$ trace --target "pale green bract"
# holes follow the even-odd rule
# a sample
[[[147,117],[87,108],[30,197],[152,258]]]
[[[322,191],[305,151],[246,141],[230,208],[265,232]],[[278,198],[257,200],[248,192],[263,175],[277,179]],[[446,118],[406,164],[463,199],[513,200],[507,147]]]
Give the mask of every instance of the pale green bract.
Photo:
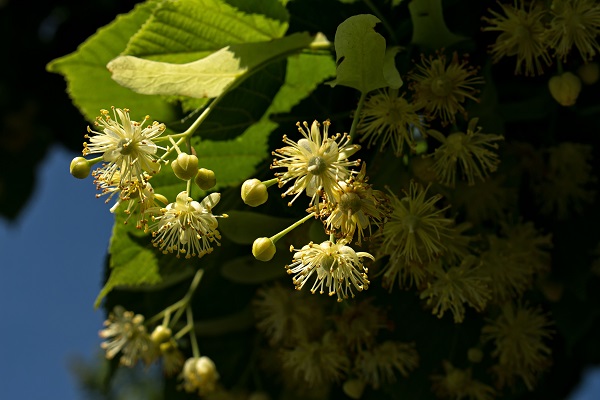
[[[131,56],[119,56],[108,63],[107,68],[112,74],[112,78],[121,85],[129,88],[138,93],[150,95],[177,95],[198,98],[212,98],[217,97],[236,84],[240,82],[243,77],[271,61],[287,56],[308,47],[313,40],[312,36],[306,33],[298,33],[281,38],[265,42],[239,44],[225,47],[199,60],[183,64],[177,64],[148,60]]]

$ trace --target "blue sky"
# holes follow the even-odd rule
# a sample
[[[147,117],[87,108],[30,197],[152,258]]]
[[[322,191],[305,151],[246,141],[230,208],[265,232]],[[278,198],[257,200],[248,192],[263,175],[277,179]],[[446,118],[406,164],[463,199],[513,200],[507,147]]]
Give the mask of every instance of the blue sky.
[[[94,310],[93,303],[102,283],[103,265],[113,221],[113,217],[103,199],[96,199],[94,186],[89,178],[83,182],[69,175],[69,161],[76,155],[57,147],[49,150],[47,159],[39,166],[37,188],[18,221],[10,225],[0,219],[0,253],[2,257],[0,287],[0,314],[4,318],[0,335],[0,385],[4,399],[46,400],[50,399],[73,400],[84,398],[67,366],[74,355],[90,359],[97,354],[100,342],[98,335],[103,319],[103,310]],[[600,371],[586,374],[587,381],[568,400],[600,400]]]
[[[11,225],[0,219],[0,251],[2,255],[2,278],[0,282],[0,310],[3,320],[0,336],[0,376],[3,399],[81,399],[75,380],[68,370],[69,361],[75,354],[90,359],[97,352],[100,341],[98,334],[103,318],[103,310],[94,310],[93,303],[102,283],[103,265],[113,221],[113,217],[103,199],[95,199],[95,188],[90,178],[84,181],[73,178],[69,173],[69,164],[74,155],[60,148],[49,150],[47,159],[38,168],[37,188],[17,222]]]

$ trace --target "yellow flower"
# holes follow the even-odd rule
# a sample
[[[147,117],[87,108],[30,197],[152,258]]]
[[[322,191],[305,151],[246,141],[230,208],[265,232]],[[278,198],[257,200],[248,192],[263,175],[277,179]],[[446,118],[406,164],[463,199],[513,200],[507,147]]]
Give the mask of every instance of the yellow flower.
[[[130,311],[126,311],[122,306],[116,306],[109,315],[108,320],[104,321],[105,328],[98,333],[100,337],[107,340],[100,345],[106,352],[106,359],[113,359],[117,354],[121,353],[120,362],[123,366],[133,367],[141,358],[146,364],[150,364],[156,357],[158,353],[145,327],[143,315],[135,314]]]
[[[422,56],[422,62],[416,66],[417,70],[410,73],[409,77],[412,81],[410,86],[414,93],[414,101],[417,108],[423,109],[430,119],[439,117],[444,125],[455,121],[455,115],[460,112],[466,119],[466,112],[463,104],[467,98],[475,101],[479,101],[474,95],[478,92],[472,86],[485,83],[481,77],[476,76],[477,70],[468,66],[467,60],[459,61],[458,56],[455,52],[452,59],[448,64],[445,56],[440,54],[435,58]]]
[[[321,133],[320,125],[317,121],[313,122],[310,129],[305,121],[302,126],[298,121],[298,130],[304,136],[296,143],[284,135],[283,142],[289,145],[277,150],[272,155],[280,158],[273,161],[271,168],[287,168],[286,172],[276,173],[280,187],[290,182],[294,182],[281,196],[296,195],[289,204],[293,203],[304,190],[311,199],[311,205],[317,201],[321,189],[327,201],[333,201],[333,192],[339,182],[347,179],[351,174],[347,167],[359,165],[361,161],[348,161],[347,159],[359,150],[361,146],[350,144],[350,137],[346,134],[329,137],[327,132],[331,123],[327,120],[323,124],[323,133]]]
[[[419,363],[419,356],[415,348],[414,343],[405,343],[388,340],[370,349],[360,351],[355,361],[355,369],[360,379],[377,389],[382,385],[395,382],[396,378],[396,372],[401,374],[403,377],[407,377],[410,371],[415,369]]]
[[[552,244],[550,235],[543,236],[536,230],[534,224],[529,222],[511,226],[503,224],[502,229],[503,233],[502,237],[494,236],[488,236],[488,249],[481,254],[482,264],[482,273],[490,278],[489,284],[494,302],[500,303],[519,296],[531,287],[535,275],[545,271],[549,268],[550,256],[548,251]]]
[[[346,375],[350,367],[350,363],[348,358],[340,344],[331,331],[324,333],[321,341],[307,342],[303,342],[292,349],[282,349],[280,353],[283,363],[284,368],[305,384],[312,386],[319,385],[338,381]]]
[[[365,236],[364,230],[368,230],[369,237],[372,231],[371,224],[381,226],[385,217],[389,212],[389,200],[385,194],[378,190],[373,190],[370,184],[366,183],[368,179],[365,175],[367,165],[363,163],[362,169],[355,179],[353,176],[344,182],[339,182],[339,186],[333,191],[333,194],[335,203],[328,203],[321,211],[321,216],[328,216],[325,221],[326,229],[331,232],[335,230],[341,232],[341,237],[351,241],[356,231],[357,233],[357,244],[360,245]]]
[[[446,237],[450,237],[453,220],[444,218],[443,214],[447,208],[438,209],[435,205],[441,198],[440,194],[427,198],[427,193],[429,186],[425,188],[421,185],[413,181],[401,199],[391,192],[391,203],[393,210],[381,233],[383,237],[382,250],[383,254],[391,256],[390,264],[415,262],[432,261],[441,255],[446,248],[442,241]]]
[[[466,133],[460,132],[455,132],[446,137],[440,132],[430,129],[428,133],[442,143],[433,153],[434,163],[432,167],[438,177],[440,183],[453,188],[456,181],[456,172],[459,167],[469,185],[475,185],[475,179],[485,181],[490,172],[495,171],[500,161],[497,154],[493,151],[499,147],[496,141],[503,140],[502,135],[486,134],[480,132],[482,128],[477,126],[478,118],[472,118],[469,123]]]
[[[148,126],[144,127],[144,123],[150,119],[147,115],[142,123],[130,120],[129,109],[121,109],[112,107],[115,119],[111,118],[108,110],[101,110],[102,116],[97,117],[94,125],[103,128],[101,132],[94,131],[88,126],[88,133],[94,133],[94,136],[85,135],[90,143],[84,143],[83,155],[102,153],[104,161],[109,163],[102,168],[100,175],[104,180],[110,181],[116,172],[120,172],[120,186],[124,186],[131,181],[145,182],[145,173],[152,175],[158,172],[160,165],[156,154],[159,147],[152,141],[164,132],[166,128],[164,124],[155,122]],[[116,121],[117,115],[120,122]]]
[[[465,314],[465,303],[479,312],[483,311],[487,303],[491,296],[488,284],[489,278],[482,275],[479,260],[474,256],[468,256],[461,262],[459,266],[454,266],[446,269],[438,263],[434,264],[431,269],[433,277],[427,284],[427,288],[421,292],[420,299],[427,299],[427,305],[432,307],[432,313],[442,319],[445,312],[449,310],[453,315],[455,324],[463,322]]]
[[[135,225],[137,229],[147,228],[148,224],[147,216],[160,214],[161,207],[157,202],[157,200],[165,206],[169,201],[163,196],[155,192],[149,181],[151,176],[145,175],[146,181],[141,183],[136,179],[129,181],[123,186],[120,182],[120,174],[117,170],[111,178],[103,175],[101,168],[92,173],[96,187],[101,192],[95,197],[107,196],[105,202],[108,203],[117,194],[117,200],[110,210],[113,214],[122,203],[127,202],[127,207],[123,212],[129,216],[124,223],[127,223],[132,214],[138,214],[138,219]]]
[[[505,383],[511,385],[515,377],[520,377],[531,391],[534,387],[536,379],[540,372],[550,365],[551,348],[544,342],[553,336],[550,327],[551,323],[546,315],[540,310],[521,305],[514,305],[510,302],[502,306],[501,313],[493,320],[488,320],[488,324],[482,328],[482,340],[493,342],[494,348],[492,355],[498,363],[494,370],[501,380],[501,386]]]
[[[496,175],[484,182],[471,186],[464,182],[459,181],[453,194],[453,207],[463,212],[467,220],[477,225],[485,221],[496,221],[501,220],[506,211],[517,203],[517,197],[516,189],[505,185],[505,178]]]
[[[595,0],[561,0],[559,1],[553,1],[551,9],[552,15],[552,19],[550,23],[549,39],[550,45],[555,51],[556,56],[562,60],[565,61],[573,45],[576,46],[583,60],[588,61],[592,59],[600,49],[600,45],[596,39],[600,32],[600,4]]]
[[[465,370],[456,368],[449,362],[445,360],[442,363],[444,371],[444,375],[434,375],[431,377],[434,392],[440,397],[445,398],[449,398],[457,400],[463,399],[476,400],[492,400],[496,398],[496,392],[492,387],[472,378],[472,372],[470,368]]]
[[[277,283],[272,286],[259,289],[252,304],[257,321],[257,327],[268,338],[271,345],[290,345],[297,342],[315,337],[322,327],[323,315],[319,306],[314,297],[308,297],[302,292],[295,291],[290,288],[285,288]]]
[[[502,58],[516,56],[515,75],[524,72],[526,76],[539,74],[543,74],[542,60],[547,66],[552,62],[548,52],[549,43],[548,32],[543,23],[547,12],[533,0],[527,10],[523,0],[515,0],[514,5],[499,4],[503,11],[504,15],[492,10],[490,12],[494,18],[485,17],[481,18],[489,24],[482,31],[500,32],[494,44],[490,46],[494,64]]]
[[[324,294],[326,286],[330,297],[336,294],[338,301],[354,296],[353,288],[359,291],[368,289],[369,283],[367,275],[368,270],[360,259],[365,257],[375,260],[371,254],[364,252],[356,252],[350,247],[346,245],[347,241],[342,240],[335,243],[328,241],[319,244],[310,243],[304,246],[294,254],[292,263],[286,267],[288,274],[294,274],[293,282],[297,290],[301,290],[312,275],[316,273],[316,279],[311,289],[313,294],[318,290],[320,294]]]
[[[348,307],[344,308],[341,314],[333,317],[337,332],[341,334],[342,339],[350,349],[357,351],[369,347],[374,344],[377,335],[380,330],[387,327],[388,320],[383,308],[373,305],[372,298],[363,301],[350,303]]]
[[[568,142],[564,142],[544,151],[549,158],[544,177],[534,184],[538,202],[541,206],[541,211],[546,214],[556,215],[560,219],[565,219],[573,212],[577,213],[581,212],[583,203],[592,203],[597,193],[589,186],[597,181],[597,177],[592,174],[593,168],[591,162],[593,149],[590,145]]]
[[[379,142],[379,149],[383,152],[390,146],[393,150],[395,155],[401,157],[404,153],[404,147],[405,143],[412,151],[415,146],[413,135],[414,130],[423,131],[423,124],[420,116],[416,113],[417,107],[403,98],[404,94],[400,95],[397,89],[384,89],[370,96],[364,104],[356,133],[361,135],[360,142],[368,141],[368,147]]]

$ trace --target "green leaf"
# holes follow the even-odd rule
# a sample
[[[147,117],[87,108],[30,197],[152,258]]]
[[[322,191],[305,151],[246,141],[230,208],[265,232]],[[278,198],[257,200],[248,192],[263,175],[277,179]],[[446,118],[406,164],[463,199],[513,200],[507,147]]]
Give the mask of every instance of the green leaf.
[[[131,290],[138,291],[150,291],[159,290],[187,279],[194,274],[199,264],[205,269],[215,265],[218,258],[209,254],[200,259],[196,258],[177,258],[175,254],[168,254],[164,255],[151,244],[152,236],[135,227],[134,215],[129,223],[125,223],[128,217],[123,211],[123,205],[118,209],[109,246],[110,263],[109,261],[110,276],[95,300],[95,307],[99,306],[103,298],[113,289],[119,287],[126,287]]]
[[[99,306],[102,299],[114,288],[118,286],[129,286],[145,284],[150,285],[157,284],[163,281],[159,271],[159,266],[157,258],[157,250],[153,248],[150,242],[150,236],[146,234],[141,230],[136,230],[134,223],[125,224],[126,216],[119,207],[109,247],[110,261],[109,267],[111,269],[109,278],[95,301],[95,307]],[[145,240],[149,245],[142,245]]]
[[[181,0],[177,1],[164,1],[155,11],[150,19],[130,40],[124,54],[156,60],[180,63],[194,61],[228,45],[265,41],[283,36],[287,28],[287,20],[273,19],[261,14],[266,9],[259,5],[252,6],[249,1],[243,12],[220,0]],[[282,18],[286,15],[280,13],[278,17]]]
[[[404,84],[397,69],[395,63],[395,57],[401,49],[399,46],[392,46],[394,47],[387,48],[384,56],[383,73],[385,79],[389,84],[390,87],[395,88],[399,88]]]
[[[272,40],[268,42],[249,43],[227,46],[199,60],[183,64],[177,64],[148,60],[130,56],[120,56],[108,63],[107,68],[111,71],[113,79],[120,84],[142,94],[180,95],[197,98],[216,97],[220,95],[246,75],[276,59],[308,47],[314,38],[306,33],[298,33],[279,39]]]
[[[440,49],[464,40],[468,38],[453,33],[448,29],[443,16],[442,0],[412,0],[408,5],[411,17],[413,28],[412,43],[424,47],[432,49]]]
[[[270,133],[277,127],[276,123],[266,120],[262,120],[250,126],[243,134],[232,140],[224,141],[201,140],[193,139],[192,142],[198,156],[200,166],[214,170],[217,180],[216,189],[227,187],[239,184],[254,173],[256,165],[264,159],[268,153],[267,140]]]
[[[335,64],[332,57],[327,55],[307,54],[302,53],[288,57],[287,68],[285,82],[273,100],[269,109],[269,113],[281,113],[290,112],[294,106],[306,97],[321,83],[326,79],[335,75]]]
[[[147,114],[160,121],[166,122],[175,119],[176,115],[174,107],[166,101],[158,97],[149,97],[135,93],[119,85],[111,79],[109,72],[106,68],[106,64],[122,52],[126,47],[129,37],[139,30],[157,5],[159,1],[148,1],[137,6],[130,13],[118,16],[113,22],[100,29],[84,43],[73,53],[54,60],[47,65],[47,71],[61,74],[65,77],[69,94],[74,104],[89,121],[93,121],[101,109],[106,109],[113,105],[131,109],[132,119],[141,120]]]
[[[362,14],[348,18],[338,26],[334,41],[337,58],[337,78],[327,84],[333,86],[342,85],[354,88],[364,93],[383,87],[399,88],[402,82],[397,71],[393,72],[395,66],[388,61],[395,55],[393,51],[389,53],[386,63],[386,46],[385,39],[373,29],[380,20],[375,16],[368,14]]]
[[[221,222],[220,226],[222,234],[229,240],[238,244],[251,245],[257,237],[269,237],[277,233],[295,223],[297,219],[291,218],[285,218],[273,217],[269,215],[251,211],[243,211],[234,210],[227,212],[229,218]]]

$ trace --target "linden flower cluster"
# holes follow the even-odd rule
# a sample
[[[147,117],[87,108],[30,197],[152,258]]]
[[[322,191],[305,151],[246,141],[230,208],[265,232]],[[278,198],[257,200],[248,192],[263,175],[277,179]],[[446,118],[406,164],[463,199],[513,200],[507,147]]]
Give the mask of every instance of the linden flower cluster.
[[[97,197],[106,196],[106,203],[116,197],[115,204],[109,209],[113,214],[123,203],[127,204],[123,211],[127,216],[125,224],[133,214],[137,215],[136,228],[152,232],[153,244],[164,253],[176,253],[178,257],[182,254],[187,258],[194,256],[200,257],[211,252],[214,244],[219,245],[220,236],[216,217],[226,217],[226,215],[212,215],[212,208],[219,202],[220,193],[212,193],[199,203],[190,197],[192,180],[203,190],[210,190],[216,183],[213,171],[198,167],[198,159],[192,147],[190,155],[181,151],[179,145],[194,132],[192,128],[184,132],[176,143],[171,136],[164,138],[160,137],[166,129],[164,124],[155,122],[144,128],[148,115],[142,124],[131,120],[128,109],[113,108],[114,119],[107,110],[101,110],[102,116],[96,118],[95,125],[103,129],[95,131],[88,127],[88,134],[84,136],[89,139],[89,143],[84,143],[83,155],[102,153],[99,158],[88,160],[82,157],[75,158],[71,164],[71,172],[75,177],[84,178],[88,176],[91,165],[104,160],[103,166],[92,172],[96,187],[100,192]],[[187,189],[179,194],[175,202],[170,203],[166,197],[156,192],[149,180],[160,171],[161,162],[167,162],[166,158],[175,149],[178,155],[171,163],[173,174],[179,179],[188,182]],[[169,140],[173,146],[164,148],[156,144],[161,140]],[[162,156],[157,155],[159,150],[163,151]]]
[[[594,0],[568,0],[552,1],[551,6],[547,7],[546,2],[518,0],[510,4],[499,3],[502,12],[490,10],[492,17],[482,18],[488,25],[483,27],[483,31],[495,32],[499,33],[494,44],[490,45],[493,61],[497,62],[504,57],[516,57],[515,74],[536,75],[543,74],[544,65],[550,65],[553,57],[565,61],[575,46],[583,62],[591,60],[600,50],[597,38],[600,33],[600,4]]]
[[[316,278],[311,287],[311,292],[337,296],[338,301],[355,296],[355,291],[359,292],[368,288],[367,268],[363,265],[362,258],[375,259],[368,252],[357,252],[349,245],[356,234],[358,246],[372,233],[372,226],[381,227],[389,211],[387,196],[367,183],[366,164],[362,165],[360,172],[348,168],[360,165],[360,160],[352,161],[348,160],[361,146],[351,144],[351,139],[348,134],[329,136],[330,121],[325,121],[322,125],[314,121],[309,130],[308,123],[296,124],[303,137],[296,142],[284,136],[283,141],[288,145],[272,153],[277,157],[270,168],[281,168],[287,171],[275,173],[276,179],[264,182],[254,179],[247,180],[242,186],[242,198],[247,205],[254,206],[264,204],[268,197],[267,188],[277,182],[279,187],[290,184],[281,196],[294,195],[290,205],[305,191],[310,198],[308,215],[288,228],[270,238],[265,237],[256,239],[252,248],[253,256],[262,261],[270,261],[276,252],[275,242],[293,229],[311,218],[320,218],[324,223],[324,231],[330,235],[330,240],[317,244],[312,242],[297,250],[290,265],[286,266],[289,274],[294,274],[293,283],[298,290],[302,289],[311,278]]]

